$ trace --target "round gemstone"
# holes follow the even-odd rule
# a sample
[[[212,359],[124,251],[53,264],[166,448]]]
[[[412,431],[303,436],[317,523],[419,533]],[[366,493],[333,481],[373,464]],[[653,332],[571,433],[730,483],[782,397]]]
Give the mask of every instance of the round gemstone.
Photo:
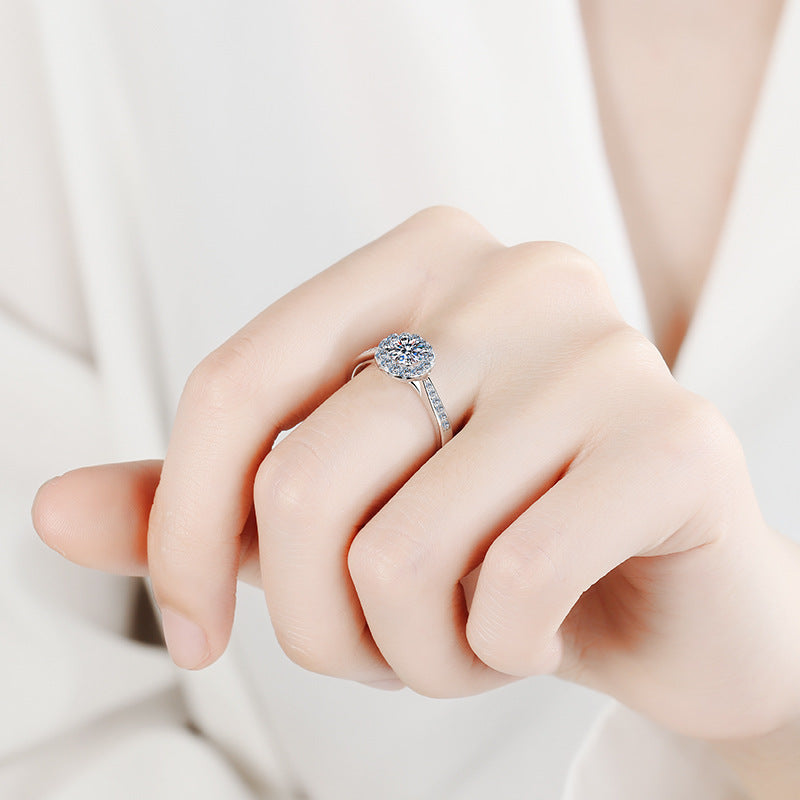
[[[387,335],[379,344],[375,356],[376,363],[386,372],[395,377],[407,380],[412,380],[422,378],[432,369],[435,357],[432,346],[422,337],[417,334],[404,332]]]

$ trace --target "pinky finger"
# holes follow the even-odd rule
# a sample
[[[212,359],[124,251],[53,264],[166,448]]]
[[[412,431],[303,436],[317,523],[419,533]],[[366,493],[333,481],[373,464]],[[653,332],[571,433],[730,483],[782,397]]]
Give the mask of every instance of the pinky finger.
[[[647,463],[639,451],[625,454],[608,453],[587,459],[570,471],[516,519],[491,545],[480,569],[467,623],[467,639],[477,656],[495,670],[518,676],[557,672],[565,661],[574,662],[574,653],[566,654],[562,623],[583,593],[628,558],[650,550],[683,527],[696,507],[699,481],[691,479],[692,471],[658,459],[654,448]],[[692,540],[687,547],[702,543]]]

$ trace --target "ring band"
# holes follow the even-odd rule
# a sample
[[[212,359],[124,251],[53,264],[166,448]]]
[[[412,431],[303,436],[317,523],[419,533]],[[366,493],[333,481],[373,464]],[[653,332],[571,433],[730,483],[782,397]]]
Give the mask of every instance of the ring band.
[[[429,375],[435,360],[435,355],[432,347],[421,335],[408,332],[388,334],[377,346],[364,351],[357,356],[351,378],[373,361],[384,372],[409,384],[415,389],[422,399],[426,399],[438,434],[440,448],[452,438],[453,433],[451,424],[438,393]]]

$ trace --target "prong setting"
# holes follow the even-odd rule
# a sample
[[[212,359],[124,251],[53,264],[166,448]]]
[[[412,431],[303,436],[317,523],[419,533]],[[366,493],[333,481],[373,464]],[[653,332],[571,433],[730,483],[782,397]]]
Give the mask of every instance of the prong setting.
[[[405,331],[390,334],[383,338],[378,346],[364,351],[358,356],[351,374],[351,379],[363,368],[373,362],[384,372],[409,384],[425,400],[432,414],[434,423],[439,435],[440,447],[453,436],[452,426],[440,397],[429,375],[435,360],[433,348],[429,342],[418,334]]]
[[[424,378],[432,369],[435,359],[433,348],[421,335],[407,332],[389,334],[379,343],[374,356],[376,362],[381,369],[394,377],[405,380],[418,380]]]

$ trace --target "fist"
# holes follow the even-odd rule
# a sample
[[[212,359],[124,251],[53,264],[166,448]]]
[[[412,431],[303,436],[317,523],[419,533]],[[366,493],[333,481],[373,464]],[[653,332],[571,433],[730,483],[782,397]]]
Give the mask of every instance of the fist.
[[[77,562],[98,568],[150,575],[172,657],[184,668],[206,667],[222,654],[230,637],[238,577],[262,586],[277,639],[289,658],[308,670],[377,685],[407,686],[422,694],[447,698],[486,691],[524,677],[548,673],[602,690],[678,732],[707,737],[754,735],[800,712],[796,679],[800,642],[783,640],[783,621],[796,600],[800,561],[796,545],[768,528],[759,511],[738,439],[713,404],[678,385],[654,345],[621,318],[599,268],[572,247],[547,241],[504,246],[469,214],[445,205],[424,210],[281,297],[195,367],[182,393],[165,460],[79,469],[43,486],[34,505],[34,523],[43,540]],[[356,355],[394,331],[419,333],[432,344],[437,357],[431,375],[456,435],[442,447],[422,396],[372,365],[350,378]]]

